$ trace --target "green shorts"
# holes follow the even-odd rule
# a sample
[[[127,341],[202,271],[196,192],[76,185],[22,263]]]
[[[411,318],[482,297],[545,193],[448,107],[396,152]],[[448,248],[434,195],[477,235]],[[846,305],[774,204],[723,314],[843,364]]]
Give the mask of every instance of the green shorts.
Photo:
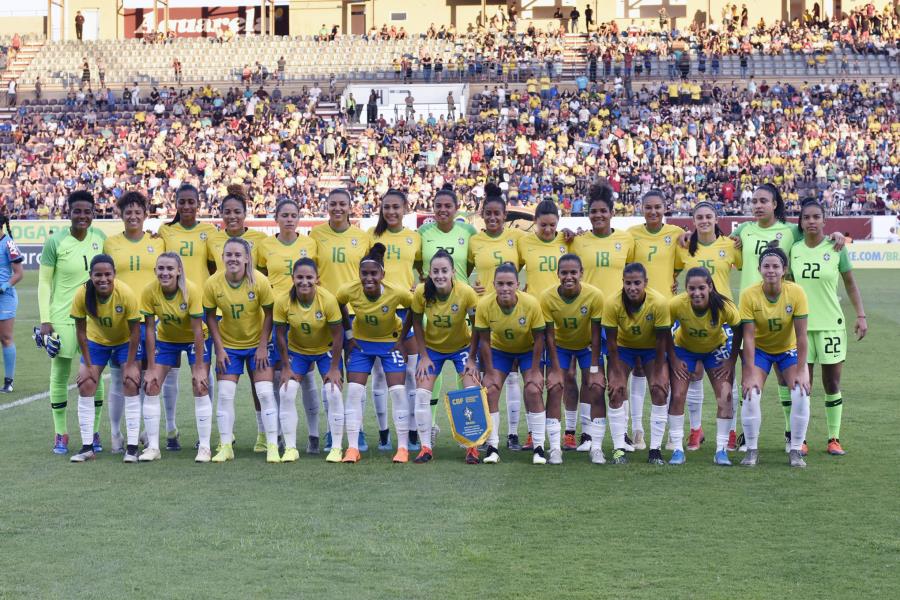
[[[76,330],[74,321],[59,323],[51,323],[55,333],[59,336],[60,342],[60,350],[57,357],[66,358],[70,359],[80,355],[80,348],[78,347]]]
[[[807,360],[808,364],[815,364],[828,365],[841,363],[845,361],[846,357],[846,330],[815,331],[811,331],[807,333],[808,341],[808,355]]]

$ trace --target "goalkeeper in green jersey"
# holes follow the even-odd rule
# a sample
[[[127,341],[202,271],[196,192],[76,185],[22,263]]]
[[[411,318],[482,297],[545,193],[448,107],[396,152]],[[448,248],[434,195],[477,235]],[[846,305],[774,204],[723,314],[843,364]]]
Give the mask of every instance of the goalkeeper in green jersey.
[[[94,212],[94,198],[89,191],[79,190],[68,195],[67,204],[71,226],[53,235],[44,245],[40,259],[38,297],[41,326],[35,330],[35,340],[39,346],[46,349],[51,361],[49,393],[55,432],[53,453],[65,455],[68,451],[68,440],[66,412],[71,362],[79,353],[74,320],[70,317],[71,306],[76,292],[88,279],[90,262],[95,255],[102,253],[105,236],[100,230],[92,227]],[[95,423],[99,425],[104,387],[99,381],[95,396]],[[93,443],[95,453],[102,450],[99,434],[94,432]]]

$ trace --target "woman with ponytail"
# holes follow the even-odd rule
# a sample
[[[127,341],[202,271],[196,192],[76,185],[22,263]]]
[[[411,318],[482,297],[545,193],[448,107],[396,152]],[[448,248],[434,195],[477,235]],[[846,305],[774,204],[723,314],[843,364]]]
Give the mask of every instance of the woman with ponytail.
[[[76,335],[82,354],[82,362],[76,380],[79,392],[78,417],[82,443],[81,451],[71,457],[71,462],[84,462],[95,458],[93,446],[95,415],[94,396],[104,368],[110,361],[122,365],[127,439],[124,462],[131,463],[138,461],[137,451],[141,411],[139,391],[140,379],[140,365],[136,357],[140,343],[140,321],[139,302],[133,291],[124,283],[116,280],[116,270],[112,257],[99,253],[91,260],[88,280],[75,294],[71,309],[71,316],[75,321]]]
[[[160,459],[159,442],[160,411],[159,396],[162,385],[180,363],[182,353],[186,352],[192,375],[192,387],[195,403],[195,416],[199,442],[196,462],[205,463],[211,459],[211,448],[210,444],[212,411],[208,379],[210,355],[210,344],[207,339],[207,328],[203,321],[202,293],[201,288],[186,278],[181,258],[175,252],[167,252],[157,257],[155,269],[156,281],[144,288],[141,297],[141,312],[144,316],[146,329],[147,372],[145,378],[145,396],[143,414],[148,443],[138,460],[151,461]]]

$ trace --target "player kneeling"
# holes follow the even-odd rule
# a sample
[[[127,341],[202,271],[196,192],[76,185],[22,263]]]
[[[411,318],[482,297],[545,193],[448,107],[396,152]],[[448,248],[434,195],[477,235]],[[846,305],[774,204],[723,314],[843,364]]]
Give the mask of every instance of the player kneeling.
[[[103,253],[93,258],[90,264],[89,280],[75,293],[70,316],[75,320],[77,340],[82,353],[81,365],[76,380],[79,392],[78,415],[82,444],[81,450],[71,457],[71,462],[81,463],[95,458],[93,447],[95,412],[94,395],[103,370],[110,361],[123,366],[127,443],[124,462],[136,463],[141,411],[139,391],[140,381],[140,366],[136,359],[140,338],[140,315],[138,301],[133,292],[127,285],[115,279],[115,266],[112,258]]]
[[[157,281],[150,284],[142,291],[141,311],[145,318],[146,339],[145,343],[148,365],[145,380],[145,395],[143,415],[148,445],[138,459],[143,462],[161,459],[159,447],[160,407],[160,390],[170,371],[178,366],[182,352],[187,353],[192,375],[192,386],[195,403],[195,416],[199,442],[196,462],[205,463],[211,460],[212,403],[209,394],[209,368],[210,354],[206,327],[203,321],[202,293],[198,286],[186,280],[183,264],[178,254],[168,251],[157,258],[155,270]]]

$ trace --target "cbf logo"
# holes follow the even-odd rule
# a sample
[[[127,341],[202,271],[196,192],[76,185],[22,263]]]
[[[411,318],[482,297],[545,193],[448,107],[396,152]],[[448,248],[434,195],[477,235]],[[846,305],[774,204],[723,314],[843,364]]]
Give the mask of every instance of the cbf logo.
[[[720,258],[725,258],[726,254],[727,253],[723,250],[720,250],[719,253]]]
[[[458,245],[462,246],[465,245],[465,240],[463,237],[459,237],[461,238],[458,238]]]
[[[323,313],[321,311],[317,311],[315,314],[315,318],[320,321],[323,317]]]
[[[205,241],[207,238],[208,237],[206,233],[205,232],[201,232],[199,236],[199,239],[203,241]]]
[[[780,241],[782,239],[783,235],[781,232],[777,232],[779,233],[776,233],[775,238]]]
[[[787,314],[791,314],[793,311],[793,306],[789,304],[789,305],[786,306],[786,310],[785,308]]]
[[[148,246],[147,248],[147,252],[151,254],[155,252],[155,250],[153,246]]]
[[[451,311],[455,313],[458,312],[459,308],[458,304],[452,304],[451,307]]]
[[[99,249],[99,244],[95,242],[92,245],[93,250],[98,251]]]
[[[524,326],[526,323],[526,319],[525,317],[521,317],[518,322],[519,322],[520,325]]]
[[[305,249],[301,249],[299,255],[302,259],[303,258],[307,257],[307,252]]]
[[[118,313],[122,313],[124,310],[123,306],[120,305],[116,305],[115,308],[115,312]]]
[[[582,315],[586,315],[588,311],[588,310],[586,306],[582,306],[580,310],[580,311]]]
[[[183,302],[183,303],[180,304],[179,307],[180,310],[187,310],[187,304]]]
[[[667,235],[667,236],[664,237],[664,242],[666,245],[670,245],[672,241],[672,237]]]
[[[383,313],[387,313],[389,312],[389,308],[385,305],[386,306],[382,306],[381,309]]]
[[[507,241],[507,245],[511,248],[514,246],[514,242],[512,239],[508,239]]]
[[[621,243],[619,243],[617,242],[614,247],[616,251],[621,251],[622,247]]]
[[[831,260],[829,259],[831,258],[829,253],[825,253],[823,256],[823,260],[827,261]]]
[[[648,321],[652,321],[654,318],[655,317],[651,314],[649,314],[646,316],[646,320]]]
[[[566,252],[566,247],[564,246],[560,246],[559,249],[561,254],[565,254]]]
[[[255,299],[256,296],[254,292],[253,293],[252,291],[248,293],[248,298],[251,300]]]
[[[351,245],[355,247],[358,245],[358,240],[354,238],[355,239],[351,239]]]
[[[406,240],[407,245],[411,245],[413,244],[413,240],[411,237],[407,237]]]

